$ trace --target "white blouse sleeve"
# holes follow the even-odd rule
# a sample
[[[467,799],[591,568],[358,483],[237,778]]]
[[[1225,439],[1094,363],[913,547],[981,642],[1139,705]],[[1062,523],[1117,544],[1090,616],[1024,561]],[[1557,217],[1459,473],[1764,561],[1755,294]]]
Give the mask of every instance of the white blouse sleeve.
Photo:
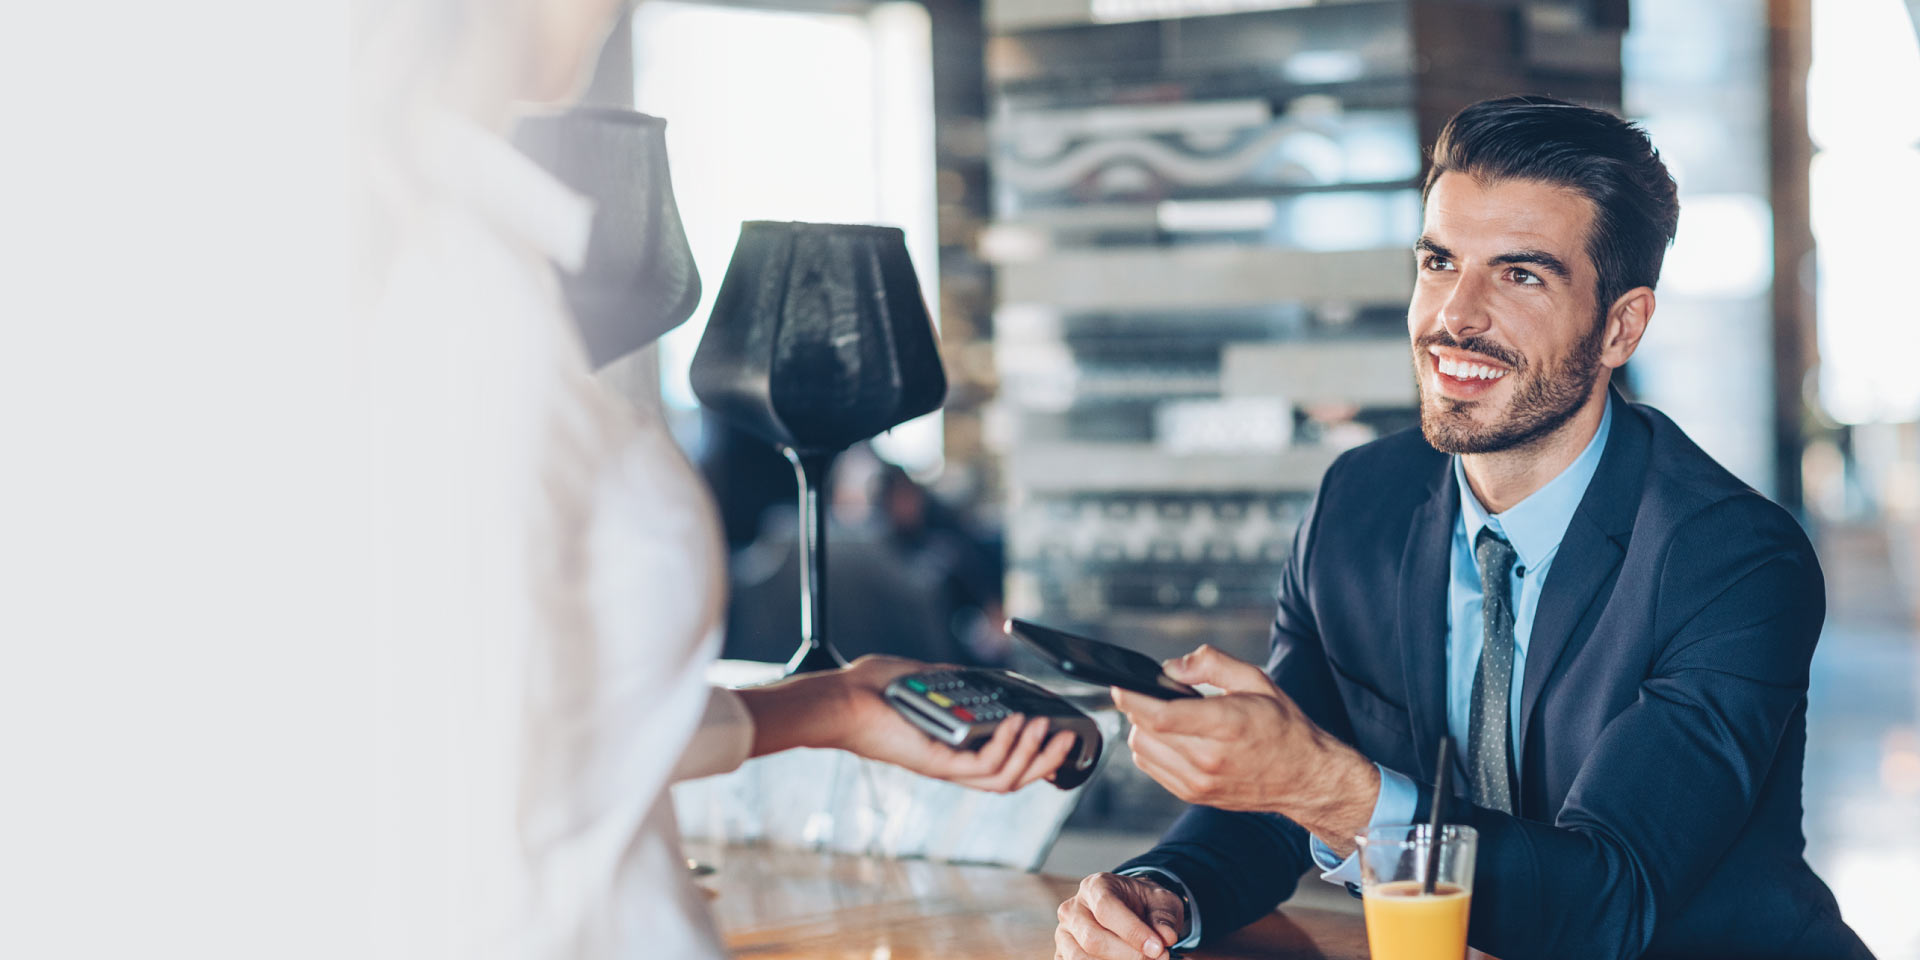
[[[674,769],[670,780],[675,782],[726,773],[738,768],[750,755],[754,734],[753,719],[738,693],[721,687],[711,687],[700,723]]]

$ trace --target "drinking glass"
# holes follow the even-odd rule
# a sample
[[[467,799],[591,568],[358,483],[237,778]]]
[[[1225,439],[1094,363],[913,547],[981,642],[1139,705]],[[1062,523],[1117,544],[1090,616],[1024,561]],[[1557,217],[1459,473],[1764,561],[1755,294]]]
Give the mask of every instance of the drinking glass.
[[[1371,960],[1461,960],[1465,955],[1477,837],[1471,826],[1442,825],[1437,844],[1429,824],[1378,826],[1358,838],[1364,912]],[[1425,893],[1424,880],[1429,863],[1438,856],[1434,893]]]

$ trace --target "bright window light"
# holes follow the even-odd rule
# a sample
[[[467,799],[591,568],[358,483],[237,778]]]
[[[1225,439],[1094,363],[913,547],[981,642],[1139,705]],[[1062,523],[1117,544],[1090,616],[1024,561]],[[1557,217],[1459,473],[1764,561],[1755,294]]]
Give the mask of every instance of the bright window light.
[[[1813,6],[1813,60],[1808,83],[1809,129],[1819,148],[1811,170],[1811,218],[1818,249],[1818,304],[1822,403],[1835,418],[1845,423],[1896,422],[1920,419],[1920,377],[1914,376],[1911,358],[1920,353],[1920,326],[1911,293],[1888,279],[1887,267],[1920,261],[1920,238],[1912,228],[1920,219],[1920,119],[1909,98],[1887,93],[1920,89],[1920,49],[1911,20],[1899,0],[1816,0]]]

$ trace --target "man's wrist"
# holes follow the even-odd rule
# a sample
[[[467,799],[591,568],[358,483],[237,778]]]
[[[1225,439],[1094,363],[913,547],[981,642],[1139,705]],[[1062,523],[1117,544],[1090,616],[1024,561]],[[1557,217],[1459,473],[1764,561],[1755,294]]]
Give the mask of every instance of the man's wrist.
[[[1319,773],[1307,782],[1314,785],[1305,803],[1295,810],[1280,812],[1305,828],[1342,859],[1351,854],[1355,847],[1353,838],[1366,830],[1380,794],[1381,784],[1379,769],[1373,762],[1339,741],[1327,736]]]

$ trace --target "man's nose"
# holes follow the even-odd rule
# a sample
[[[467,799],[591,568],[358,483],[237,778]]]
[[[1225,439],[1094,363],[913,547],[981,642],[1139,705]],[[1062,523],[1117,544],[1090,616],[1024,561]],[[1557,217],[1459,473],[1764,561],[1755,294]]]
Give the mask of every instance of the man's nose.
[[[1440,322],[1456,341],[1484,334],[1491,328],[1488,298],[1488,288],[1485,280],[1464,272],[1454,285],[1440,308]]]

